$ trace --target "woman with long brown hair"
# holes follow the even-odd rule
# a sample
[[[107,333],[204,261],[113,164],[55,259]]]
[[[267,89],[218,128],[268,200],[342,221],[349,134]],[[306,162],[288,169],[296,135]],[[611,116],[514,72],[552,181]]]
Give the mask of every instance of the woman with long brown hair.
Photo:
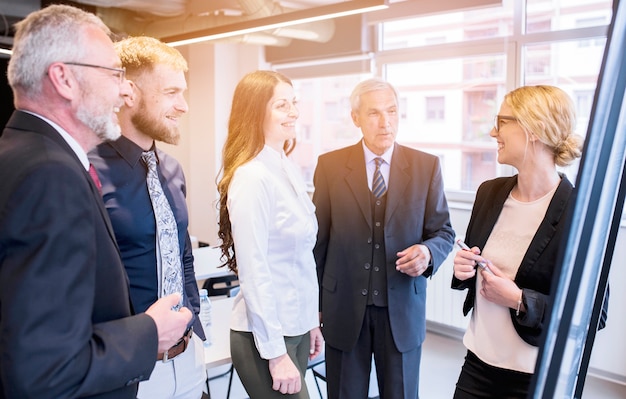
[[[235,89],[228,128],[228,135],[223,150],[222,174],[218,186],[220,197],[219,237],[222,241],[221,248],[228,267],[239,274],[240,291],[235,298],[231,322],[231,354],[234,366],[250,398],[279,398],[289,394],[296,398],[308,398],[304,377],[308,359],[319,355],[322,345],[318,314],[318,288],[315,264],[312,251],[316,239],[317,225],[314,209],[304,183],[295,166],[287,157],[295,144],[295,123],[299,115],[291,81],[283,75],[272,71],[257,71],[244,76]]]

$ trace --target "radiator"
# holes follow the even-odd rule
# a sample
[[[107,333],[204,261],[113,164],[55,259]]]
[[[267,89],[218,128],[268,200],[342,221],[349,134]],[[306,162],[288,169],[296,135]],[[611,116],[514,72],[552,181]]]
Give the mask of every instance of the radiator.
[[[454,290],[450,288],[453,274],[453,260],[456,250],[453,250],[432,278],[428,280],[427,288],[426,315],[427,325],[430,330],[447,330],[437,332],[443,332],[449,335],[461,336],[468,324],[471,313],[466,317],[463,316],[462,307],[467,291]]]

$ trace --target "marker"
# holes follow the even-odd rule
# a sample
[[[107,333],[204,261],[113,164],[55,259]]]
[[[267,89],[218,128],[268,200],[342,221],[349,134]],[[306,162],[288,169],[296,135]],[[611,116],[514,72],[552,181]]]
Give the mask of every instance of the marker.
[[[487,264],[481,261],[475,261],[476,264],[483,270],[493,275],[493,272],[488,268]],[[458,239],[456,242],[459,247],[464,250],[471,251],[471,250],[462,240]]]

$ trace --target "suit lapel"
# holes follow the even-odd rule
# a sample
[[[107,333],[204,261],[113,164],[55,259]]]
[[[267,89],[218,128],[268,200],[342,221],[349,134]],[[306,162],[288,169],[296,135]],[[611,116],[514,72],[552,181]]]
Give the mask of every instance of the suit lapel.
[[[411,179],[410,175],[405,171],[408,167],[408,162],[404,153],[398,145],[394,143],[394,147],[392,161],[390,167],[390,172],[387,195],[387,202],[385,212],[385,225],[387,225],[399,204],[405,199],[405,192]]]
[[[117,248],[117,243],[113,229],[107,212],[104,207],[102,198],[97,188],[88,171],[86,171],[75,152],[57,131],[52,126],[42,119],[38,117],[22,111],[15,111],[7,124],[7,128],[29,131],[40,134],[57,144],[63,152],[75,162],[77,167],[81,169],[85,178],[88,182],[93,196],[100,213],[106,225],[109,235]]]
[[[372,228],[371,214],[370,191],[368,185],[364,153],[361,140],[358,143],[350,148],[350,152],[346,164],[348,172],[345,176],[346,182],[356,200],[363,215],[370,228]]]

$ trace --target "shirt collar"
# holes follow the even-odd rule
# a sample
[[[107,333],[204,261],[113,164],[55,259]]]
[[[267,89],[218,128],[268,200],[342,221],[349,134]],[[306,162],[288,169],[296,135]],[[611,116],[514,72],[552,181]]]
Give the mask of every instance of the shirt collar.
[[[134,167],[141,161],[141,157],[144,150],[134,142],[123,135],[116,140],[109,143],[128,164]],[[154,151],[157,159],[157,165],[159,162],[159,155],[154,141],[153,144],[149,151]]]
[[[29,111],[22,110],[23,112],[28,113],[39,118],[43,120],[50,125],[56,130],[72,149],[79,159],[85,170],[89,170],[89,161],[86,153],[80,144],[65,130],[60,126],[52,121],[36,113]]]
[[[365,159],[365,163],[367,164],[371,162],[374,162],[374,159],[378,157],[382,158],[389,166],[390,166],[393,153],[393,150],[395,146],[395,143],[384,153],[380,156],[373,153],[365,144],[364,140],[362,140],[362,145],[364,152]]]

